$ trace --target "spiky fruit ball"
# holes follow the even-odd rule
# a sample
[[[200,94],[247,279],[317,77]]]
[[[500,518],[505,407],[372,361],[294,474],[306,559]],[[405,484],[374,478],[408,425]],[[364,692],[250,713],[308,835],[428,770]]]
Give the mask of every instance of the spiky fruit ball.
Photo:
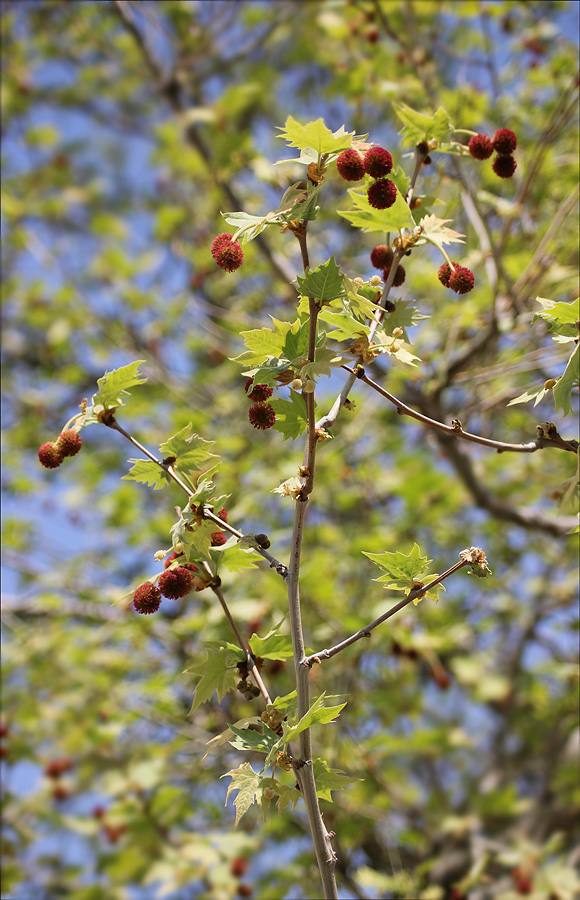
[[[517,164],[513,156],[503,155],[498,155],[495,159],[492,165],[493,170],[498,177],[503,178],[511,178],[516,170]]]
[[[350,148],[341,153],[337,159],[337,169],[342,178],[347,181],[359,181],[364,175],[365,170],[362,155],[355,150]]]
[[[274,389],[264,384],[258,384],[253,387],[253,379],[249,378],[246,383],[245,390],[249,399],[255,402],[261,402],[271,398]]]
[[[240,245],[238,241],[223,240],[212,254],[215,261],[218,266],[225,271],[232,272],[238,269],[243,264],[243,253]]]
[[[254,428],[264,430],[270,428],[274,425],[276,417],[273,407],[268,403],[256,403],[250,407],[248,415],[250,422]]]
[[[517,147],[517,138],[514,132],[507,128],[501,128],[495,132],[492,143],[493,144],[493,148],[499,155],[511,156]]]
[[[212,255],[215,259],[220,249],[223,244],[231,242],[232,234],[230,233],[221,233],[216,236],[212,242],[211,249]]]
[[[71,457],[77,454],[80,450],[82,446],[82,440],[80,434],[73,429],[67,429],[59,435],[57,443],[58,448],[63,457]]]
[[[438,269],[438,279],[445,287],[449,287],[449,281],[452,270],[449,264],[446,262]],[[454,266],[458,265],[457,263],[453,263]]]
[[[41,445],[38,451],[38,457],[41,465],[47,468],[52,469],[59,467],[65,457],[55,442],[48,442],[42,445]]]
[[[243,857],[235,857],[231,862],[230,867],[230,871],[233,876],[237,878],[241,878],[246,872],[249,866],[249,862],[247,858]]]
[[[396,186],[393,181],[385,178],[381,178],[373,183],[369,188],[367,195],[370,206],[377,209],[385,209],[389,208],[396,202],[397,192]]]
[[[222,508],[217,514],[219,518],[223,521],[227,523],[228,521],[228,516],[226,508]]]
[[[403,266],[398,265],[392,284],[393,287],[397,287],[403,284],[406,276],[406,272]]]
[[[372,147],[365,153],[364,160],[364,169],[367,174],[374,178],[381,178],[389,175],[393,167],[393,160],[391,154],[385,149],[381,147]]]
[[[489,158],[493,152],[493,145],[491,139],[486,135],[481,133],[471,137],[468,146],[469,153],[472,157],[478,160],[484,160]]]
[[[381,245],[377,245],[371,252],[370,256],[371,264],[378,269],[386,269],[391,266],[393,259],[393,250],[387,245],[383,244]]]
[[[475,281],[473,273],[468,268],[458,265],[450,275],[449,280],[449,288],[459,294],[465,294],[469,292],[473,289]]]
[[[177,599],[187,595],[192,590],[193,582],[193,577],[189,569],[184,566],[179,566],[174,569],[167,569],[159,576],[158,583],[158,588],[162,595],[169,599]]]
[[[219,531],[211,534],[211,546],[221,546],[226,543],[227,539],[224,533]]]
[[[146,583],[139,586],[134,593],[133,604],[136,612],[140,614],[147,615],[154,613],[158,610],[161,602],[161,593],[159,589],[156,585],[150,583]]]

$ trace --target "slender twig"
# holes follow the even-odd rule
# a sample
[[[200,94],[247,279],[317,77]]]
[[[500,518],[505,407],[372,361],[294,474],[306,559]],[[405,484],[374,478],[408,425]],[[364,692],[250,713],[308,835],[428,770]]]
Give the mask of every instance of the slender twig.
[[[552,437],[544,436],[527,443],[514,444],[490,439],[464,431],[458,421],[456,426],[450,426],[417,412],[369,378],[363,374],[356,377],[361,381],[367,384],[396,407],[398,413],[409,416],[432,428],[461,439],[496,449],[498,453],[509,452],[531,453],[543,449],[551,447],[571,452],[578,454],[578,442],[574,440],[563,440],[558,433]],[[350,372],[356,372],[349,366],[344,364],[342,368]]]
[[[250,647],[244,639],[239,630],[235,621],[232,616],[221,589],[220,585],[210,585],[212,590],[218,599],[223,610],[225,616],[236,637],[237,642],[246,655],[246,663],[266,704],[272,704],[270,696],[255,663],[255,659]],[[209,574],[213,579],[213,574],[207,563],[202,564]]]
[[[172,466],[166,465],[146,448],[121,426],[114,417],[109,417],[104,424],[121,434],[157,465],[184,490],[188,497],[194,496],[194,492],[186,485],[176,473]],[[274,568],[279,575],[285,579],[288,571],[286,566],[278,560],[256,542],[252,543],[252,548],[270,563],[270,568]],[[202,510],[203,517],[215,523],[223,530],[227,531],[239,540],[245,538],[244,534],[206,508]]]
[[[320,663],[322,659],[329,659],[359,640],[370,636],[371,631],[412,602],[423,596],[435,586],[463,567],[469,564],[467,560],[463,559],[426,585],[414,589],[401,601],[384,614],[346,639],[335,645],[331,648],[318,651],[308,657],[303,661],[303,665],[310,667],[314,664]]]
[[[308,425],[303,464],[307,467],[306,482],[296,500],[294,522],[287,581],[289,609],[289,622],[291,631],[296,680],[297,702],[297,713],[299,720],[307,713],[310,705],[309,678],[309,667],[302,665],[305,658],[305,644],[301,616],[299,582],[302,542],[305,517],[313,482],[316,443],[314,393],[306,395]],[[299,745],[300,759],[306,763],[301,769],[301,792],[307,811],[310,828],[325,898],[338,898],[335,876],[336,856],[331,845],[331,837],[323,822],[318,799],[312,763],[312,748],[310,728],[300,732]],[[319,306],[313,298],[309,298],[310,315],[309,324],[309,362],[314,361]],[[295,235],[299,241],[304,269],[308,268],[309,260],[306,239],[306,221]]]

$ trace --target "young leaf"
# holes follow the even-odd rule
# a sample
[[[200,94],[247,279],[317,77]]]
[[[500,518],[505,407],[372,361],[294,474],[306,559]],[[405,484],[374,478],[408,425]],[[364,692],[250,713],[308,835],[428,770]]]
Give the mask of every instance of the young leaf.
[[[291,362],[306,355],[308,351],[309,329],[309,321],[300,322],[297,318],[291,325],[290,329],[287,333],[282,352],[282,356]]]
[[[338,214],[350,221],[353,226],[362,228],[365,233],[394,231],[398,232],[403,228],[414,229],[416,224],[408,206],[398,190],[394,205],[387,209],[379,210],[370,206],[366,193],[362,194],[358,191],[353,189],[348,191],[354,206],[347,210],[337,210]]]
[[[151,486],[156,490],[160,489],[170,483],[171,479],[169,475],[159,466],[151,460],[137,460],[131,459],[127,461],[134,464],[126,475],[121,478],[124,480],[131,480]]]
[[[329,302],[344,295],[345,292],[342,273],[333,256],[314,270],[306,269],[305,277],[297,276],[297,282],[301,294],[323,302]]]
[[[211,458],[220,459],[210,451],[216,442],[206,441],[192,431],[193,427],[190,423],[159,446],[164,458],[175,457],[176,461],[173,465],[179,471],[187,472],[196,471],[207,461]]]
[[[578,299],[568,303],[562,301],[558,302],[551,301],[544,298],[536,297],[536,301],[544,306],[543,310],[536,312],[532,320],[533,323],[539,318],[546,320],[551,330],[561,335],[574,339],[578,337],[579,331],[578,321],[580,318],[580,300]]]
[[[286,140],[288,146],[303,149],[314,149],[318,155],[333,152],[337,152],[350,147],[354,133],[346,133],[343,126],[337,131],[333,133],[326,127],[322,118],[303,126],[292,117],[288,116],[284,128],[277,127],[282,132],[277,137]]]
[[[283,434],[283,439],[295,439],[303,433],[307,426],[307,418],[305,402],[302,396],[296,392],[292,391],[290,395],[290,400],[277,399],[270,401],[276,414],[276,421],[273,427]]]
[[[406,329],[415,325],[422,320],[429,318],[429,316],[422,315],[415,306],[411,305],[412,301],[405,301],[399,300],[395,302],[395,309],[391,312],[387,313],[385,317],[383,327],[386,334],[392,335],[394,329],[398,327],[403,330],[403,338],[408,344],[410,341]]]
[[[123,405],[123,397],[128,396],[130,387],[146,382],[147,378],[139,373],[138,368],[145,360],[137,360],[123,367],[104,374],[97,382],[99,390],[92,398],[93,406],[101,405],[106,409]]]
[[[249,728],[239,729],[233,725],[229,725],[229,729],[235,735],[235,739],[230,741],[231,746],[239,750],[269,753],[272,748],[278,741],[276,734],[270,729],[264,726],[264,733]]]
[[[212,750],[224,745],[234,736],[230,726],[221,733],[208,741],[206,745],[208,748],[202,759],[202,763]],[[251,724],[263,724],[261,718],[258,716],[250,716],[248,717],[244,717],[234,723],[236,728],[245,729]]]
[[[257,569],[256,563],[262,559],[259,555],[250,550],[245,550],[241,547],[234,536],[233,539],[236,542],[228,547],[228,544],[212,548],[211,552],[216,555],[218,566],[222,566],[232,572],[238,572],[250,569]]]
[[[341,710],[346,706],[346,702],[335,706],[324,707],[324,700],[325,694],[323,693],[312,705],[308,711],[299,721],[296,725],[286,728],[284,732],[284,742],[288,743],[293,740],[303,731],[317,724],[327,724],[337,718]]]
[[[341,771],[337,769],[330,768],[326,760],[321,758],[313,758],[313,770],[316,783],[317,795],[319,798],[332,802],[331,792],[334,790],[340,790],[344,788],[349,784],[363,780],[358,778],[351,778]]]
[[[291,659],[293,654],[292,643],[291,635],[283,635],[279,633],[279,626],[275,626],[262,639],[255,634],[253,634],[249,641],[253,653],[257,656],[265,659],[280,660]]]
[[[234,801],[236,812],[235,825],[237,825],[242,817],[254,803],[263,804],[263,782],[271,779],[264,779],[252,769],[251,764],[245,761],[239,768],[231,770],[220,777],[231,777],[232,781],[228,787],[226,798],[226,805],[232,791],[237,791],[237,795]]]
[[[568,415],[571,411],[571,394],[574,389],[578,390],[580,383],[580,344],[577,344],[570,358],[563,374],[558,380],[554,390],[555,410],[562,409],[564,415]]]
[[[403,127],[399,133],[403,136],[403,143],[408,146],[417,144],[422,141],[427,141],[432,138],[440,142],[447,141],[453,130],[446,111],[442,106],[431,116],[419,112],[404,104],[393,103],[396,114],[403,123]]]
[[[243,359],[244,363],[261,365],[269,357],[281,357],[287,334],[291,327],[291,322],[281,322],[273,318],[274,330],[267,328],[257,329],[241,333],[249,352],[242,354],[238,359]]]
[[[301,796],[300,792],[295,788],[277,782],[276,789],[279,796],[278,805],[278,812],[281,813],[289,804],[292,810],[293,810]]]
[[[422,243],[422,238],[436,246],[440,251],[443,244],[460,243],[465,243],[462,239],[465,236],[447,227],[446,223],[453,220],[443,220],[432,214],[421,218],[421,224],[422,228],[421,239],[418,243]]]
[[[222,700],[226,692],[235,688],[237,676],[237,668],[228,664],[229,654],[225,649],[216,652],[208,651],[204,660],[196,666],[191,667],[188,671],[201,676],[195,690],[192,705],[188,714],[190,715],[203,703],[210,699],[213,693],[217,691],[218,701]]]
[[[411,590],[414,582],[426,571],[428,566],[433,561],[421,555],[421,550],[415,542],[413,548],[408,555],[399,551],[391,552],[386,552],[379,554],[363,552],[369,559],[383,570],[386,574],[374,580],[384,582],[387,589],[398,590]]]
[[[232,235],[232,241],[236,241],[241,240],[243,244],[252,240],[260,234],[274,218],[280,218],[276,213],[270,213],[264,216],[254,216],[242,211],[220,213],[226,222],[236,229]]]

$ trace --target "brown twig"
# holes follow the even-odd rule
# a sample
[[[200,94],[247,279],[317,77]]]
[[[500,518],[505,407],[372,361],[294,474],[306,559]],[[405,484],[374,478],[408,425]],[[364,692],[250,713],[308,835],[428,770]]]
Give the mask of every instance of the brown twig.
[[[498,441],[467,432],[463,430],[458,420],[455,419],[456,425],[446,425],[414,410],[375,382],[366,375],[361,375],[357,378],[371,387],[396,407],[398,413],[409,416],[432,428],[454,437],[478,444],[496,449],[497,453],[510,452],[531,453],[541,449],[552,447],[578,454],[578,440],[563,440],[557,432],[552,437],[542,436],[531,442],[517,444]],[[350,373],[355,373],[354,369],[347,365],[341,367]]]
[[[370,635],[371,631],[412,602],[423,596],[430,590],[461,568],[469,564],[467,560],[463,559],[426,585],[412,590],[406,597],[387,612],[360,630],[331,648],[318,651],[303,660],[303,665],[309,667],[320,662],[324,659],[329,659],[359,640]]]

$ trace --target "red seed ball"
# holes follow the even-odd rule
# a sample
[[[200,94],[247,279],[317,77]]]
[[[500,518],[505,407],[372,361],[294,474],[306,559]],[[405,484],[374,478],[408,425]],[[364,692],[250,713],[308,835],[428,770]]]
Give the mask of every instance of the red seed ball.
[[[211,546],[221,546],[226,543],[227,539],[224,533],[219,531],[211,534]]]
[[[82,446],[82,440],[80,435],[75,429],[67,429],[58,436],[57,447],[63,457],[71,457],[77,454],[80,450]]]
[[[342,178],[347,181],[359,181],[364,175],[364,168],[363,159],[360,153],[353,149],[349,148],[341,153],[337,160],[337,169]]]
[[[38,457],[41,465],[47,468],[52,469],[59,467],[63,461],[64,457],[56,443],[52,442],[48,442],[42,445],[41,445],[38,451]]]
[[[227,511],[224,507],[218,512],[217,516],[223,520],[223,521],[227,523],[228,521],[228,516]]]
[[[147,615],[154,613],[158,610],[161,602],[161,593],[159,589],[156,585],[150,583],[146,583],[139,586],[136,590],[133,597],[133,605],[136,612],[140,614]]]
[[[222,245],[225,243],[231,242],[232,234],[228,233],[222,233],[217,235],[212,242],[211,248],[211,252],[215,259]]]
[[[162,595],[169,599],[177,599],[187,595],[192,590],[193,582],[193,577],[191,572],[184,566],[180,566],[174,569],[167,569],[159,576],[158,583],[158,588]]]
[[[508,178],[512,177],[517,167],[517,164],[513,156],[503,155],[498,155],[495,159],[492,165],[493,170],[498,177],[503,178]]]
[[[394,182],[388,179],[383,178],[376,181],[369,187],[367,195],[370,206],[377,209],[385,209],[389,208],[395,203],[397,195],[397,190]]]
[[[402,285],[404,283],[406,275],[406,271],[402,265],[398,265],[392,284],[393,287],[397,287]]]
[[[449,287],[455,292],[459,294],[465,294],[469,292],[473,289],[475,281],[473,273],[467,268],[459,265],[451,274],[449,280]]]
[[[247,858],[243,857],[237,857],[232,860],[230,866],[230,871],[233,876],[237,878],[241,878],[246,872],[249,866],[249,862]]]
[[[245,389],[249,399],[255,402],[261,402],[270,398],[273,393],[273,388],[263,384],[254,385],[252,377],[246,381]]]
[[[268,403],[256,403],[250,407],[248,415],[250,421],[254,428],[264,430],[270,428],[274,425],[276,417],[273,407]]]
[[[445,287],[449,287],[449,281],[452,271],[450,265],[446,262],[438,269],[438,278]],[[459,264],[453,263],[454,267]]]
[[[367,174],[374,178],[381,178],[390,174],[393,167],[393,160],[391,154],[385,149],[381,147],[372,147],[365,153],[364,160],[364,169]]]
[[[486,135],[481,133],[471,137],[468,146],[469,152],[474,159],[481,160],[489,159],[493,152],[493,145],[491,139]]]
[[[507,156],[512,155],[517,147],[517,138],[514,132],[507,128],[501,128],[495,132],[494,137],[492,142],[493,148],[498,154]]]
[[[243,254],[239,242],[223,241],[216,250],[213,256],[218,267],[227,272],[232,272],[238,269],[243,264]]]
[[[370,256],[371,264],[378,269],[387,269],[391,266],[393,259],[393,250],[388,246],[383,244],[375,247],[371,252]]]

